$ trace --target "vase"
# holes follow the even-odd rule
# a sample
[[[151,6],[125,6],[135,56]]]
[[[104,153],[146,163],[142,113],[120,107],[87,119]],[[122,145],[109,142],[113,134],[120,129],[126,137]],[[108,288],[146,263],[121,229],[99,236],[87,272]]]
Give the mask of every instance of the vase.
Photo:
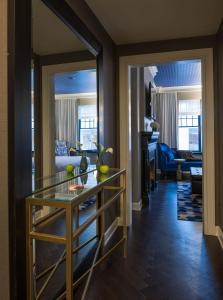
[[[100,164],[101,166],[99,159],[97,159],[96,163],[96,167],[97,171],[100,171]]]
[[[101,172],[100,171],[100,167],[103,163],[103,161],[101,155],[99,155],[97,160],[96,163],[96,167],[97,171]]]
[[[81,158],[80,165],[80,171],[84,172],[85,171],[86,171],[88,167],[88,163],[87,158],[86,156],[82,156]]]
[[[85,185],[87,182],[88,178],[88,174],[85,174],[80,177],[82,185]]]

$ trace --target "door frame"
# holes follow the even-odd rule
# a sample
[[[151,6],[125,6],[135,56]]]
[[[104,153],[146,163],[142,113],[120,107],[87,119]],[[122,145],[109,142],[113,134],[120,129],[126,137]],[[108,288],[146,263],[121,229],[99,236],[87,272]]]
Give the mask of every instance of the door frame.
[[[127,169],[127,183],[128,225],[132,224],[132,180],[131,157],[131,115],[130,92],[130,87],[129,68],[133,66],[146,66],[178,60],[197,59],[201,59],[202,63],[202,97],[203,105],[202,109],[203,121],[203,200],[203,230],[205,235],[216,235],[215,218],[215,158],[214,123],[214,97],[213,64],[213,48],[205,48],[203,49],[199,49],[146,54],[139,55],[123,56],[119,58],[119,73],[120,77],[119,86],[119,104],[120,116],[122,116],[119,121],[120,135],[120,167]]]
[[[42,119],[42,128],[44,128],[42,135],[42,143],[43,147],[42,150],[43,172],[43,176],[48,176],[55,172],[55,128],[55,99],[54,86],[53,79],[55,74],[60,73],[67,73],[77,71],[92,69],[97,69],[97,60],[90,60],[88,61],[84,61],[78,62],[49,65],[42,66]],[[98,94],[97,96],[97,107],[98,105]],[[100,116],[97,117],[100,119]]]

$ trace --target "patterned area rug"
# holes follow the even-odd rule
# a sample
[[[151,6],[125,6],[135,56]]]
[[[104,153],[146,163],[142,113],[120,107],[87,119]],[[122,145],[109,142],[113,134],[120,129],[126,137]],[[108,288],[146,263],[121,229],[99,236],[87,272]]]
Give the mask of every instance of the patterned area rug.
[[[189,182],[178,182],[177,187],[177,211],[178,219],[180,220],[191,221],[202,222],[202,195],[193,195],[193,199],[192,197],[191,190],[191,183]]]

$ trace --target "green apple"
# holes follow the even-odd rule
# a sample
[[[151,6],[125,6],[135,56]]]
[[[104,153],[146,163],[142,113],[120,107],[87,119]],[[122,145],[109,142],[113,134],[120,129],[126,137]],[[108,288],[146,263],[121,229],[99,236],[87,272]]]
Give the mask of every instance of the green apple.
[[[105,174],[107,174],[109,171],[109,166],[107,165],[101,165],[99,168],[100,173]]]
[[[98,181],[101,182],[102,182],[108,179],[108,175],[100,173],[99,178],[98,176]]]
[[[67,174],[68,173],[73,173],[74,170],[74,166],[71,164],[70,164],[66,165]]]

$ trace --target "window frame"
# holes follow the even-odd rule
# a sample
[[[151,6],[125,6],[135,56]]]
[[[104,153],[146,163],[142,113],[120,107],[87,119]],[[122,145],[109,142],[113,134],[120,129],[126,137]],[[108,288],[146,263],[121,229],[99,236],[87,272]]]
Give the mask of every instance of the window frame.
[[[88,129],[87,130],[91,129],[96,130],[98,136],[98,128],[97,123],[98,125],[97,117],[93,118],[85,118],[78,119],[78,140],[80,144],[81,129],[82,130]],[[84,119],[87,120],[89,120],[89,126],[93,119],[93,125],[97,127],[82,127],[81,124],[82,123]],[[96,149],[85,149],[83,148],[84,151],[96,151]],[[97,138],[98,140],[98,137]]]
[[[202,131],[201,126],[202,126],[201,122],[202,116],[202,109],[200,110],[200,114],[196,116],[197,115],[190,114],[186,114],[182,117],[180,118],[179,109],[179,105],[180,101],[188,101],[185,99],[183,100],[178,100],[177,103],[177,141],[178,139],[177,145],[178,151],[179,149],[179,128],[198,128],[198,150],[195,150],[191,152],[196,153],[201,153],[202,151]],[[182,119],[185,119],[187,125],[182,125]],[[191,119],[192,121],[192,125],[188,125],[188,123],[187,121]],[[196,120],[197,120],[197,125],[193,125],[193,121]],[[181,151],[191,151],[190,149],[184,149]],[[200,108],[201,106],[201,98],[200,100],[199,98],[200,104]],[[192,99],[188,99],[189,102]],[[191,116],[191,118],[188,118],[188,116]],[[180,121],[181,119],[181,124],[180,126]],[[199,100],[197,99],[196,99],[193,100]]]

